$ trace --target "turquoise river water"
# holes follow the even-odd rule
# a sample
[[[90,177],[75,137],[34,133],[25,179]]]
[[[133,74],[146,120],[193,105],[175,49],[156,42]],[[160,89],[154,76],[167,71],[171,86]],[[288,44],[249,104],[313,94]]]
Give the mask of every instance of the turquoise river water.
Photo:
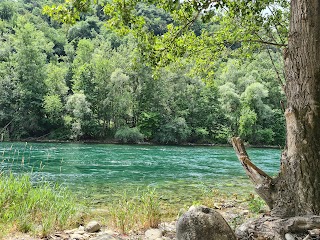
[[[137,145],[89,144],[59,143],[9,143],[1,142],[0,147],[0,171],[16,173],[31,172],[33,181],[44,181],[55,182],[65,185],[84,196],[93,196],[97,199],[108,199],[112,196],[122,195],[125,190],[129,192],[139,188],[151,187],[159,191],[165,197],[187,198],[207,189],[215,189],[231,193],[245,192],[252,188],[232,148],[228,147],[190,147]],[[252,148],[247,151],[255,164],[271,175],[275,175],[279,169],[280,149],[264,149]]]

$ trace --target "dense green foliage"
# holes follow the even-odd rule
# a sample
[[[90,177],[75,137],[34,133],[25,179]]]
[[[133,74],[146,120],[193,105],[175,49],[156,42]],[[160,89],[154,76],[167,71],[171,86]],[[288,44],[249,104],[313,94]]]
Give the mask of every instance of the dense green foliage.
[[[270,46],[252,50],[252,56],[243,57],[242,50],[239,46],[209,40],[219,31],[225,22],[213,21],[209,24],[195,19],[192,26],[183,37],[176,41],[170,37],[175,31],[183,28],[182,12],[177,11],[170,14],[159,8],[144,4],[132,5],[136,18],[132,19],[125,12],[120,17],[140,29],[140,35],[125,28],[120,32],[111,27],[123,24],[113,16],[118,13],[109,5],[103,10],[101,6],[81,6],[87,13],[77,13],[77,21],[74,25],[62,24],[42,14],[44,5],[52,5],[55,1],[19,1],[0,1],[0,139],[71,139],[75,140],[88,139],[103,140],[117,138],[124,142],[139,142],[144,135],[145,140],[166,144],[177,144],[185,142],[207,143],[226,143],[231,135],[239,135],[251,144],[283,144],[285,136],[283,114],[279,103],[283,96],[278,73],[282,69],[281,54],[278,49]],[[212,59],[207,56],[221,48],[224,52],[218,57],[214,53]],[[160,56],[158,67],[154,68],[154,62]],[[238,32],[234,29],[229,29],[229,34]],[[203,45],[208,46],[202,51]]]
[[[134,127],[134,128],[125,127],[123,128],[119,128],[115,134],[115,139],[123,143],[137,143],[142,142],[144,137],[143,134],[140,133],[138,128]]]

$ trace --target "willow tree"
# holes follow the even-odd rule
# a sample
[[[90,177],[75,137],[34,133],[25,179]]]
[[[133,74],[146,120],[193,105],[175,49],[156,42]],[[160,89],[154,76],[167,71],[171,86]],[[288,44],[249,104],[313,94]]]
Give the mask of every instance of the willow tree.
[[[151,59],[159,65],[171,60],[173,56],[181,54],[194,56],[193,60],[199,63],[198,69],[202,69],[218,56],[221,50],[235,43],[242,45],[243,49],[255,49],[265,43],[269,52],[271,47],[278,47],[283,50],[285,74],[285,81],[281,76],[281,72],[277,69],[280,84],[282,84],[287,99],[284,105],[287,133],[287,142],[281,158],[281,166],[277,177],[272,178],[259,169],[250,161],[240,140],[236,138],[233,139],[234,146],[249,176],[256,185],[257,191],[270,207],[272,215],[283,218],[302,216],[320,215],[320,88],[320,2],[316,0],[262,0],[258,1],[250,0],[235,1],[231,0],[221,0],[160,1],[112,0],[105,5],[105,13],[110,15],[109,25],[123,34],[138,29],[135,36],[141,41],[140,45],[146,56],[156,56]],[[156,38],[150,33],[143,32],[143,18],[134,15],[135,5],[140,2],[145,2],[157,5],[169,11],[177,24],[168,26],[168,31],[160,38]],[[74,0],[72,5],[52,8],[48,13],[63,20],[75,21],[79,15],[73,14],[88,8],[89,1],[83,0]],[[221,27],[212,35],[204,32],[198,37],[186,30],[199,18],[208,21],[219,21]],[[319,227],[319,217],[298,218],[298,223],[290,230],[305,230],[309,228]],[[287,15],[286,9],[290,10]]]

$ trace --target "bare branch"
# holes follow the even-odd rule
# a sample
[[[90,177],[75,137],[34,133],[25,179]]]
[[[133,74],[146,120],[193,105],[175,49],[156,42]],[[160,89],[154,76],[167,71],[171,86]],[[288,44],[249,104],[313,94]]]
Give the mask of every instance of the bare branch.
[[[251,40],[241,41],[239,42],[247,42],[260,43],[262,44],[275,46],[282,47],[287,47],[287,44],[278,43],[274,42],[270,42],[262,40],[263,39],[259,40],[253,40],[249,39]]]
[[[272,183],[273,179],[267,174],[259,168],[252,163],[246,151],[243,143],[241,139],[239,138],[235,138],[235,137],[231,139],[232,144],[235,151],[239,160],[244,168],[245,171],[247,175],[255,185],[255,189],[259,196],[266,202],[268,206],[272,209],[273,205],[272,187]]]
[[[281,35],[278,27],[276,23],[274,21],[273,23],[275,28],[280,39],[282,44],[284,44],[285,41],[283,39]],[[268,6],[269,11],[271,12],[274,17],[275,17],[275,15],[273,9],[272,10],[270,6]],[[281,23],[278,24],[281,26]]]
[[[270,52],[270,49],[267,49],[267,52],[272,63],[274,69],[277,75],[277,77],[281,87],[282,87],[283,90],[284,88],[284,82],[283,84],[282,79],[278,70],[276,66],[275,65],[274,61]]]

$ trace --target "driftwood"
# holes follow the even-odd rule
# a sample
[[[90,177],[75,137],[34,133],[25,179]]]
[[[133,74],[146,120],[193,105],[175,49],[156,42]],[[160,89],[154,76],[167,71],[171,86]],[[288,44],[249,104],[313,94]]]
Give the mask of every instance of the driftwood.
[[[273,196],[272,192],[273,188],[273,179],[267,174],[251,162],[251,161],[240,138],[232,138],[231,141],[234,149],[237,155],[239,160],[244,168],[246,172],[246,173],[251,180],[255,186],[255,189],[257,193],[266,203],[269,207],[271,210],[273,206]]]

